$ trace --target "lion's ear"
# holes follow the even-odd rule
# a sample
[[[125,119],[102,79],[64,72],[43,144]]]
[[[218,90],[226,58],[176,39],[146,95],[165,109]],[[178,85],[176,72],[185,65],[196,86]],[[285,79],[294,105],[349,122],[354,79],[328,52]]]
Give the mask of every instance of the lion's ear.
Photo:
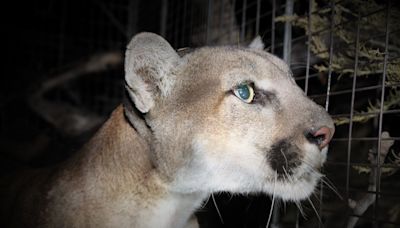
[[[265,45],[264,44],[261,37],[259,35],[257,36],[253,39],[253,41],[247,46],[251,49],[260,50],[264,50]]]
[[[155,99],[159,96],[164,96],[168,94],[174,82],[174,78],[170,77],[171,72],[178,63],[180,58],[176,52],[165,39],[158,35],[151,33],[140,33],[132,38],[132,39],[128,45],[125,56],[125,78],[126,86],[130,99],[132,99],[137,109],[143,113],[147,113],[154,105]]]

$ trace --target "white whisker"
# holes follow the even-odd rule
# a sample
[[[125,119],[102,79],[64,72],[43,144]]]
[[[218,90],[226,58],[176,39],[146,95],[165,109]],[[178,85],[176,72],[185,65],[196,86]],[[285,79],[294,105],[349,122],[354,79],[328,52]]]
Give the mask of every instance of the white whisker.
[[[308,196],[307,199],[312,207],[314,211],[315,212],[320,224],[323,225],[322,222],[322,221],[319,214],[318,213],[314,205]]]
[[[285,154],[282,150],[282,149],[279,150],[283,156],[285,160],[286,167],[288,167],[288,162],[287,158]]]
[[[322,175],[321,181],[327,185],[342,201],[343,199],[343,198],[340,194],[338,190],[334,184],[324,175],[323,177]]]
[[[343,200],[343,198],[340,194],[336,187],[335,186],[332,181],[329,180],[329,178],[322,174],[310,165],[310,164],[303,160],[301,160],[309,169],[310,167],[310,171],[313,172],[318,175],[322,177],[321,178],[320,180],[331,190],[341,199]]]
[[[210,194],[207,199],[207,200],[202,203],[201,208],[205,207],[209,201],[209,200],[211,196]]]
[[[275,197],[275,193],[277,178],[277,172],[275,172],[275,177],[273,191],[273,195],[272,199],[271,208],[269,214],[268,220],[267,223],[266,228],[268,228],[272,217],[273,207],[274,209]]]
[[[321,203],[321,201],[319,196],[320,192],[318,190],[318,194],[315,190],[312,194],[312,196],[314,196],[316,200],[317,200],[320,205]]]
[[[296,201],[294,202],[296,206],[299,210],[302,216],[302,217],[306,219],[307,218],[306,214],[305,214],[301,204],[299,201]]]
[[[233,198],[234,195],[233,194],[228,192],[228,193],[230,196],[229,201],[228,199],[229,203]]]
[[[214,204],[217,211],[217,212],[222,224],[224,224],[224,221],[217,205],[213,194],[211,194],[211,198],[212,198]]]
[[[294,181],[287,172],[285,168],[286,167],[282,167],[284,171],[285,175],[287,178],[288,182],[294,182]]]
[[[342,200],[343,200],[343,198],[340,194],[337,189],[333,184],[334,183],[328,182],[328,179],[324,180],[325,176],[322,176],[321,181],[330,189]]]

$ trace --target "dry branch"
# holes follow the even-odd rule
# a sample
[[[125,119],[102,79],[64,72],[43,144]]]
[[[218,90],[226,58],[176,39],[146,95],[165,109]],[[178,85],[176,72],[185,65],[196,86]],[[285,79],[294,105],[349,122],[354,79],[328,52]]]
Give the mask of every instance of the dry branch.
[[[329,7],[321,10],[317,2],[313,0],[312,5],[313,7],[312,12],[319,12],[311,15],[309,26],[307,16],[280,16],[275,19],[276,22],[284,22],[289,21],[295,26],[302,28],[306,34],[311,36],[310,48],[312,57],[320,59],[316,64],[312,64],[314,69],[323,74],[327,73],[330,69],[337,74],[339,80],[344,77],[374,77],[379,76],[385,73],[386,77],[385,85],[393,92],[387,98],[384,104],[384,110],[388,110],[395,106],[399,106],[400,102],[400,90],[399,92],[400,79],[400,37],[399,33],[390,32],[400,24],[400,12],[397,8],[390,9],[389,22],[386,21],[386,12],[383,6],[371,0],[365,1],[358,0],[352,1],[335,1],[333,8]],[[379,105],[374,105],[370,104],[366,112],[360,112],[364,115],[355,115],[352,122],[365,122],[376,116],[363,114],[372,114],[379,109]],[[380,40],[382,36],[371,36],[371,34],[387,34],[385,23],[388,23],[390,36],[388,47],[388,53],[385,52],[386,43]],[[343,117],[335,118],[335,125],[349,124],[349,118]],[[357,35],[354,29],[357,25],[358,22],[360,27],[359,42],[359,49],[356,51],[356,41]],[[331,31],[333,34],[334,54],[329,56],[330,37],[329,36]],[[354,73],[355,56],[358,52],[358,68]],[[386,71],[384,72],[385,53],[390,55],[386,65]],[[327,30],[330,26],[332,22],[336,26],[332,31]],[[332,21],[330,12],[334,9],[334,16]],[[331,57],[332,63],[328,68]],[[318,3],[324,5],[324,1]],[[358,21],[358,15],[361,15]]]
[[[357,122],[364,123],[371,119],[376,117],[377,113],[378,115],[380,111],[380,102],[378,99],[373,105],[370,101],[366,111],[363,111],[359,113],[362,115],[358,115],[358,113],[355,113],[352,120],[353,122]],[[383,111],[386,111],[392,109],[390,108],[399,107],[400,105],[400,90],[393,90],[395,91],[391,91],[386,99],[383,104]],[[340,125],[347,124],[350,122],[350,118],[346,117],[338,117],[334,118],[335,125]]]

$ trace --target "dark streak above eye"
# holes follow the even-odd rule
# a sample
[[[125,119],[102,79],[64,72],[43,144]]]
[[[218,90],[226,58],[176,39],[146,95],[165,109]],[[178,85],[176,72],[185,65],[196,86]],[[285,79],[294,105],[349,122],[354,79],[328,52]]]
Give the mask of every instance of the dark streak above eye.
[[[257,104],[259,104],[265,106],[268,104],[272,103],[278,105],[279,105],[279,101],[274,92],[267,91],[255,88],[255,95],[252,103]]]

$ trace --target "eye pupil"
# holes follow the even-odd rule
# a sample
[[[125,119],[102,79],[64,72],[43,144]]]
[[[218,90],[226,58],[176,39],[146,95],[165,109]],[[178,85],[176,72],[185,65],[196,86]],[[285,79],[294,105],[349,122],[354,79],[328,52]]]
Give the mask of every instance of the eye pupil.
[[[238,93],[240,97],[241,98],[245,100],[247,100],[250,96],[250,91],[248,87],[248,85],[240,85],[238,89]]]

